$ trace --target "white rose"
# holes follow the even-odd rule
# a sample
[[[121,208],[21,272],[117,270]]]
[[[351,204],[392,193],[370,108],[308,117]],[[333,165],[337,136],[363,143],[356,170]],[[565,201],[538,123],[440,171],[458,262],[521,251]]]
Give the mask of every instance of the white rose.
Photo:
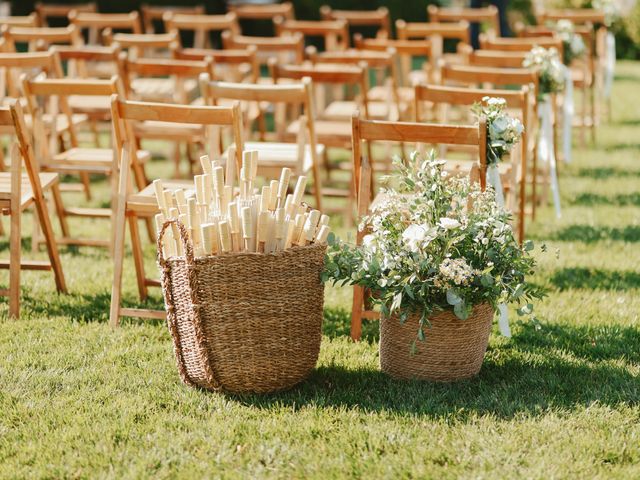
[[[410,224],[405,230],[402,235],[402,239],[407,245],[411,252],[417,252],[433,240],[434,236],[434,230],[425,225]]]
[[[443,229],[449,230],[457,228],[461,225],[459,221],[446,217],[444,217],[439,219],[439,224]]]

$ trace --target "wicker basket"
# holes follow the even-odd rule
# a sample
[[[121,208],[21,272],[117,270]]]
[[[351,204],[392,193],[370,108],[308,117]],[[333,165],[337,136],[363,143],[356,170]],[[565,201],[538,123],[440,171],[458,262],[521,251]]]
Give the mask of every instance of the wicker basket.
[[[476,305],[467,320],[460,320],[451,312],[447,311],[439,313],[430,317],[431,328],[425,328],[425,342],[417,341],[414,355],[411,351],[411,344],[416,338],[419,324],[420,314],[411,314],[402,325],[397,317],[382,318],[380,322],[380,362],[382,371],[396,378],[415,379],[449,382],[469,378],[478,374],[482,365],[492,326],[494,311],[489,304]]]
[[[316,365],[320,347],[324,297],[324,288],[320,279],[326,247],[321,245],[312,245],[269,254],[241,253],[195,258],[184,226],[175,219],[165,223],[158,237],[158,262],[162,275],[162,289],[179,372],[185,384],[213,390],[223,390],[234,393],[264,393],[287,389],[304,380]],[[185,252],[185,257],[164,258],[161,246],[165,230],[174,222],[178,225]]]

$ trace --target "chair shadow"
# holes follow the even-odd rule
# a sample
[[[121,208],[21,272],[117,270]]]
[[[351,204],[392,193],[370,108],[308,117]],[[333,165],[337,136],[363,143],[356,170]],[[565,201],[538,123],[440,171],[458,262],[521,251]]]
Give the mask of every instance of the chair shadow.
[[[632,225],[628,225],[624,227],[615,227],[584,225],[575,224],[559,229],[541,240],[549,240],[575,242],[582,242],[588,244],[609,239],[610,240],[616,240],[628,242],[640,242],[640,226]]]
[[[543,415],[549,409],[570,409],[595,402],[613,407],[623,403],[635,403],[640,401],[639,377],[626,369],[606,360],[623,358],[636,363],[640,358],[640,333],[637,329],[618,327],[576,328],[556,325],[538,333],[533,326],[525,328],[524,332],[494,349],[490,348],[480,374],[472,379],[455,383],[441,383],[395,380],[378,370],[349,368],[338,364],[324,365],[315,370],[307,381],[292,390],[267,396],[230,396],[244,405],[265,409],[284,406],[298,410],[307,406],[327,408],[360,410],[412,417],[465,420],[481,415],[490,415],[504,419],[511,419],[518,415]],[[595,337],[601,346],[590,348]],[[635,342],[636,347],[629,351],[628,342]]]
[[[627,290],[640,288],[640,273],[633,271],[608,270],[582,267],[567,267],[555,271],[548,281],[562,291],[573,288],[580,289],[607,290]]]
[[[640,206],[640,193],[620,194],[609,196],[587,192],[578,195],[569,201],[573,205],[590,206],[603,205],[626,206]]]
[[[640,171],[627,170],[614,167],[584,167],[586,168],[581,168],[577,171],[576,176],[584,178],[603,179],[623,177],[640,177]]]

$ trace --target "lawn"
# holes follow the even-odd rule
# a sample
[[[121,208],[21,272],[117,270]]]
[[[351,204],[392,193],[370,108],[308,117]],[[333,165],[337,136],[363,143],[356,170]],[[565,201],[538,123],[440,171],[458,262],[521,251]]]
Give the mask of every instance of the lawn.
[[[619,62],[614,92],[613,121],[598,128],[598,146],[575,151],[573,164],[561,167],[563,218],[557,221],[548,206],[529,229],[529,237],[548,246],[546,254],[539,251],[540,268],[534,280],[550,288],[549,298],[537,305],[538,323],[520,321],[512,314],[513,339],[500,338],[495,328],[480,376],[454,385],[394,381],[378,371],[377,323],[366,324],[364,340],[356,345],[348,339],[350,290],[327,288],[324,335],[318,368],[307,382],[289,392],[265,397],[236,397],[190,389],[179,382],[168,332],[164,324],[129,320],[114,332],[107,324],[111,278],[111,259],[103,250],[64,248],[61,256],[71,294],[58,296],[51,275],[31,271],[23,274],[22,317],[19,321],[6,320],[6,300],[0,309],[0,478],[255,478],[621,478],[640,478],[640,189],[640,63]],[[129,257],[125,273],[125,302],[136,305],[133,265]],[[104,223],[71,223],[79,230],[106,235]],[[154,269],[153,247],[149,244],[146,267]],[[160,305],[159,293],[148,303]],[[0,244],[7,257],[8,240]],[[30,246],[28,228],[24,246]]]

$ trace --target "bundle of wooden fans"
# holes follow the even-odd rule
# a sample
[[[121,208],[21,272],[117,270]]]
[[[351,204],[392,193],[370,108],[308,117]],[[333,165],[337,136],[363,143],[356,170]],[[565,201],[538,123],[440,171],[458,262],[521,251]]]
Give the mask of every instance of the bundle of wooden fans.
[[[287,194],[291,175],[290,168],[283,168],[279,180],[272,180],[260,190],[254,187],[258,163],[258,151],[244,151],[240,176],[239,189],[233,188],[233,161],[228,161],[226,180],[223,168],[206,156],[200,158],[204,174],[194,176],[194,190],[169,190],[164,188],[160,180],[154,181],[157,202],[161,212],[155,216],[156,226],[159,231],[166,220],[177,218],[187,227],[196,256],[213,255],[234,252],[252,252],[267,253],[285,250],[295,246],[303,246],[313,243],[325,243],[330,232],[329,217],[309,208],[302,200],[307,180],[305,176],[299,176],[292,194]],[[175,222],[166,236],[163,248],[167,257],[184,254]]]

